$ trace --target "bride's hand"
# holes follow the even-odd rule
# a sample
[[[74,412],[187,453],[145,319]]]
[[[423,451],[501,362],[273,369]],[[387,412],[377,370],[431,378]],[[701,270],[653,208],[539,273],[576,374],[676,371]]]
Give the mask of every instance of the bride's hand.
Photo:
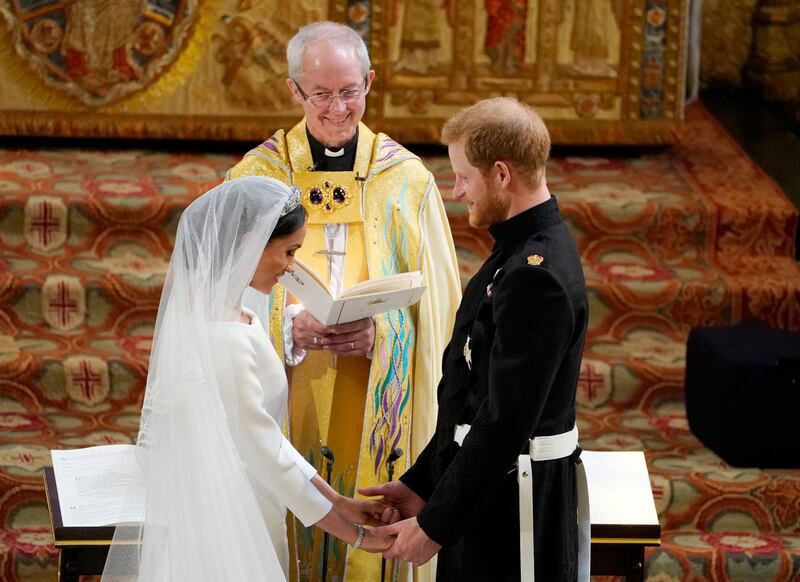
[[[374,534],[372,530],[367,529],[363,540],[360,549],[373,553],[381,553],[391,547],[395,540],[395,537],[382,537]]]
[[[374,526],[393,523],[399,519],[399,514],[393,507],[381,500],[371,499],[360,499],[358,500],[343,496],[339,496],[335,502],[335,510],[348,520],[357,524],[365,524]]]

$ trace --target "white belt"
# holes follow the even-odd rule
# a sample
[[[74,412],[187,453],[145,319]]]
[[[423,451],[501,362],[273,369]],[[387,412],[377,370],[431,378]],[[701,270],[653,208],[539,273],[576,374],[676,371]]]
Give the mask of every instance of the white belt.
[[[572,455],[578,445],[578,429],[575,425],[571,431],[555,435],[536,437],[530,440],[530,454],[518,456],[519,514],[520,524],[520,561],[522,582],[534,582],[533,482],[532,475],[532,461],[543,461],[559,459]],[[589,582],[590,569],[591,527],[588,498],[588,485],[583,464],[579,462],[576,466],[576,473],[578,500],[578,531],[579,535],[578,564],[578,582]],[[456,425],[453,440],[461,446],[470,429],[470,425]]]

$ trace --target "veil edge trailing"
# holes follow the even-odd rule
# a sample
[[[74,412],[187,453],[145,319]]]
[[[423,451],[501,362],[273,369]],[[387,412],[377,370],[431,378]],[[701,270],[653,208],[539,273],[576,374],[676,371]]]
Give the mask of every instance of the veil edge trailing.
[[[297,194],[276,179],[248,176],[220,184],[191,203],[181,216],[156,319],[143,408],[135,451],[142,470],[146,494],[143,522],[116,528],[101,581],[177,582],[187,580],[285,580],[285,576],[261,513],[251,481],[237,451],[220,394],[234,384],[233,366],[217,364],[226,351],[215,344],[220,340],[214,328],[221,322],[239,320],[242,298],[280,216],[296,206]],[[125,505],[135,504],[133,490]]]

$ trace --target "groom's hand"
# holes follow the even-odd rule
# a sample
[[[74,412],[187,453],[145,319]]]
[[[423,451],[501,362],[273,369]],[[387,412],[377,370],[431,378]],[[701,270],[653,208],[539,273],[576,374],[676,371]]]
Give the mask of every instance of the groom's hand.
[[[415,517],[389,525],[375,528],[371,531],[378,536],[395,536],[394,544],[382,553],[385,559],[398,559],[412,563],[415,567],[425,564],[443,547],[431,539],[427,535],[420,527]]]
[[[395,509],[383,501],[371,499],[363,500],[355,499],[343,496],[339,496],[335,504],[336,511],[348,520],[355,524],[378,525],[384,525],[388,523],[393,523],[399,520],[399,512]],[[385,520],[384,516],[389,516]]]
[[[406,485],[400,481],[392,481],[381,485],[357,489],[361,495],[370,497],[381,496],[384,503],[394,507],[399,511],[401,520],[416,516],[425,507],[425,501]],[[391,514],[385,511],[382,520],[383,524],[392,523],[397,519],[391,519]]]

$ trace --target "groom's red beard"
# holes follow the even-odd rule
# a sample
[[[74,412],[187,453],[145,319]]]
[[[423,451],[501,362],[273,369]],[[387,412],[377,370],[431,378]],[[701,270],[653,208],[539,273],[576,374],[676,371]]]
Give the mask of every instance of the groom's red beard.
[[[481,196],[476,198],[469,210],[469,222],[471,226],[478,228],[487,228],[495,224],[505,221],[508,214],[508,204],[499,196],[499,188],[489,184],[485,180],[486,188],[485,192]]]

